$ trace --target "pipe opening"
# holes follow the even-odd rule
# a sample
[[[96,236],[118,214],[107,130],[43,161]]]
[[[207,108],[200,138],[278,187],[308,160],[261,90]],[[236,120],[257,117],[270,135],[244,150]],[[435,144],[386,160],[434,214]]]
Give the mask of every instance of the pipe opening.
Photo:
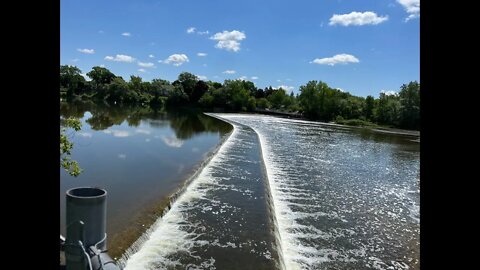
[[[91,198],[105,196],[106,194],[106,190],[98,188],[88,187],[83,187],[79,188],[73,188],[67,191],[67,196],[75,197],[80,198]]]

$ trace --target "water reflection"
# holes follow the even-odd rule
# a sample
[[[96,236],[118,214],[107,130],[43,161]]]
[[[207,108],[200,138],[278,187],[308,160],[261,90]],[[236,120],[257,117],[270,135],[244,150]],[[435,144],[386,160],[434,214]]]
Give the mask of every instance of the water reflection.
[[[231,126],[208,116],[204,115],[193,109],[187,109],[165,110],[162,108],[156,108],[133,106],[119,106],[104,104],[97,104],[84,101],[71,103],[63,102],[60,105],[60,113],[62,117],[68,117],[83,118],[86,112],[90,112],[91,116],[85,120],[93,130],[99,131],[104,130],[116,125],[121,125],[125,120],[129,127],[139,127],[141,120],[147,123],[153,128],[159,128],[168,126],[174,130],[176,138],[162,138],[168,146],[178,147],[182,140],[190,139],[197,134],[206,132],[217,133],[226,133],[230,131]],[[126,137],[130,135],[119,130],[112,130],[107,132],[117,137]],[[141,133],[146,131],[145,130],[139,130],[135,132]],[[84,137],[90,135],[80,135]]]
[[[115,248],[117,253],[130,244],[130,240],[135,240],[135,235],[138,231],[138,221],[147,209],[152,209],[180,186],[204,159],[206,155],[218,145],[222,136],[231,131],[231,126],[220,120],[212,118],[194,110],[179,110],[167,111],[161,108],[155,109],[142,107],[114,106],[89,102],[76,102],[72,103],[60,103],[60,118],[75,117],[81,120],[82,128],[79,132],[67,131],[74,145],[71,157],[78,162],[83,171],[77,179],[60,170],[60,219],[61,233],[65,233],[65,191],[72,187],[83,186],[97,186],[107,189],[109,193],[107,214],[110,249]],[[126,241],[125,232],[129,233]]]

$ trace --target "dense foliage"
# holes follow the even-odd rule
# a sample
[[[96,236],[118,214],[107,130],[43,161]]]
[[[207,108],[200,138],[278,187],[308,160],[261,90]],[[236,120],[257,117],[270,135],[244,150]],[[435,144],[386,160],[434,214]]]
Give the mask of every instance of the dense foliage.
[[[69,174],[76,177],[80,174],[82,170],[79,166],[77,161],[71,159],[70,157],[72,148],[73,148],[73,143],[69,139],[66,132],[68,128],[78,131],[81,129],[81,125],[80,121],[76,118],[72,117],[66,118],[61,118],[60,139],[60,167],[65,169]]]
[[[69,100],[82,99],[101,101],[110,104],[134,104],[146,106],[168,106],[173,107],[188,106],[200,107],[205,110],[222,111],[250,111],[267,110],[277,112],[300,114],[309,119],[325,121],[335,121],[339,123],[365,126],[377,124],[386,126],[410,129],[420,129],[420,84],[415,81],[402,85],[398,94],[392,94],[380,93],[378,100],[371,96],[359,97],[343,91],[329,87],[324,81],[310,81],[304,85],[300,86],[300,94],[294,95],[281,88],[276,89],[269,87],[262,89],[255,86],[253,82],[242,80],[225,80],[223,84],[217,82],[200,80],[193,74],[186,72],[181,73],[175,81],[171,83],[167,80],[155,79],[150,82],[144,82],[139,76],[131,76],[128,82],[103,67],[94,67],[86,75],[92,80],[88,81],[81,75],[81,70],[76,67],[64,65],[60,67],[60,89],[62,98]]]

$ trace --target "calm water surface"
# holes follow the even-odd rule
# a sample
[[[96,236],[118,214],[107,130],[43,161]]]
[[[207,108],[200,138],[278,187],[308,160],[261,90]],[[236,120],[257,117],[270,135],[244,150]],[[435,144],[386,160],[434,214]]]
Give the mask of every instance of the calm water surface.
[[[82,129],[78,132],[69,131],[74,147],[71,157],[78,161],[83,171],[79,178],[71,177],[61,169],[60,174],[60,217],[61,233],[65,234],[65,191],[71,188],[81,186],[98,186],[108,190],[108,209],[107,230],[110,239],[117,233],[125,229],[145,207],[157,203],[176,190],[188,176],[194,172],[198,164],[204,159],[206,154],[217,146],[222,136],[231,131],[231,126],[219,120],[199,113],[183,111],[155,111],[151,109],[135,107],[121,108],[81,103],[73,104],[61,103],[61,115],[79,117],[82,123]]]

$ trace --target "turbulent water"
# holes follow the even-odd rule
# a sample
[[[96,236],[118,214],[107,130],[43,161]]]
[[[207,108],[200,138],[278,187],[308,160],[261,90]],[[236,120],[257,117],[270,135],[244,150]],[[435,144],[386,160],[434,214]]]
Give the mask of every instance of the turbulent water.
[[[127,269],[419,269],[419,194],[419,145],[415,138],[303,121],[256,115],[215,114],[235,124],[234,131],[209,163],[173,205],[172,209],[156,223],[141,246],[125,255]]]

